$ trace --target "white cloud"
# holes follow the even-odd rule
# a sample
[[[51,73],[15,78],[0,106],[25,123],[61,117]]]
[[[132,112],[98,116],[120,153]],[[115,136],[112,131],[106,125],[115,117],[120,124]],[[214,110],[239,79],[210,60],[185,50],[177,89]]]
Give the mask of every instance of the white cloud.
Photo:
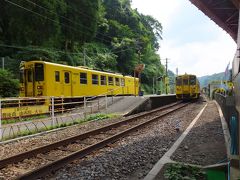
[[[178,66],[179,74],[188,73],[196,74],[197,76],[201,76],[220,72],[224,71],[229,61],[231,62],[236,49],[236,46],[231,39],[232,38],[227,37],[226,33],[222,31],[219,35],[217,39],[213,41],[205,42],[198,42],[186,43],[180,46],[175,46],[173,42],[166,42],[163,46],[159,51],[162,57],[166,57],[170,58],[169,63],[169,68],[174,71]]]
[[[169,58],[169,69],[175,72],[177,66],[180,74],[187,73],[191,73],[200,76],[223,72],[225,69],[229,61],[232,61],[236,49],[236,45],[229,35],[208,18],[187,0],[147,0],[133,0],[133,8],[137,8],[141,13],[151,15],[157,19],[163,24],[163,39],[159,52],[162,58]],[[188,29],[179,29],[181,28],[188,28],[189,31],[184,31]],[[198,38],[194,38],[195,35]]]

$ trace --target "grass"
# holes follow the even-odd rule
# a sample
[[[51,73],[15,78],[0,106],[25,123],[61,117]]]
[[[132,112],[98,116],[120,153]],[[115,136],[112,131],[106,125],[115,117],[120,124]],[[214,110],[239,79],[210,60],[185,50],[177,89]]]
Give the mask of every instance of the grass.
[[[14,119],[2,120],[2,124],[11,124],[19,122],[24,122],[33,120],[37,119],[41,119],[49,117],[46,115],[36,115],[38,116],[28,117],[27,117],[19,119]]]
[[[166,171],[164,173],[164,178],[166,178],[168,180],[207,180],[206,172],[205,172],[201,169],[196,167],[185,165],[179,164],[181,163],[178,163],[174,164],[169,164],[167,167]]]
[[[80,124],[91,121],[97,121],[105,119],[114,118],[118,117],[117,115],[111,114],[94,114],[96,115],[91,115],[89,116],[85,119],[78,119],[72,122],[61,123],[61,124],[53,126],[48,126],[43,128],[30,130],[25,130],[18,133],[10,137],[4,137],[3,139],[4,141],[12,139],[19,137],[27,136],[32,135],[38,133],[44,132],[45,131],[52,130],[60,128],[68,127],[74,125]]]

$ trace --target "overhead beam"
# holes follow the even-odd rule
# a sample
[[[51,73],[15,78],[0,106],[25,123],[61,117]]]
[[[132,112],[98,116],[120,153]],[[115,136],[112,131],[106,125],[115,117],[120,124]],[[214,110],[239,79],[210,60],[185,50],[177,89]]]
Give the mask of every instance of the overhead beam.
[[[224,20],[218,17],[215,13],[215,12],[212,11],[207,4],[203,3],[203,1],[201,0],[190,0],[191,4],[192,3],[206,15],[211,19],[223,29],[232,37],[235,42],[237,42],[237,35],[234,31],[234,30],[229,27]],[[229,2],[236,1],[240,1],[240,0],[229,0]]]
[[[240,1],[238,0],[231,0],[231,1],[238,10],[240,6]]]

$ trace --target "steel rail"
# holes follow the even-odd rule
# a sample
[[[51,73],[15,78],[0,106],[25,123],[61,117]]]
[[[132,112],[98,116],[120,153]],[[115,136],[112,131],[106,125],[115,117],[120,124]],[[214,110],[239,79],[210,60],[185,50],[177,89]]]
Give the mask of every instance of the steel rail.
[[[122,121],[94,130],[69,138],[56,142],[52,144],[41,147],[22,153],[16,155],[2,160],[0,162],[1,169],[2,168],[10,164],[16,163],[29,158],[36,156],[36,155],[56,149],[59,147],[81,140],[91,137],[100,133],[104,133],[104,131],[110,130],[133,121],[136,119],[149,115],[157,111],[160,111],[180,104],[182,103],[174,103],[148,112],[137,115],[129,117]],[[41,176],[59,168],[64,164],[72,161],[78,157],[83,157],[98,149],[103,147],[112,142],[113,142],[129,133],[130,132],[135,130],[155,120],[179,109],[189,104],[189,103],[180,106],[172,110],[166,112],[160,115],[158,115],[145,122],[138,125],[134,125],[134,126],[128,129],[113,136],[93,145],[91,145],[79,151],[73,153],[65,157],[54,162],[47,163],[47,164],[30,172],[18,177],[18,179],[29,179]]]
[[[101,132],[108,131],[106,130],[112,129],[127,123],[133,121],[138,118],[155,113],[155,112],[167,109],[182,103],[180,102],[176,103],[175,103],[161,107],[142,114],[135,115],[128,117],[122,121],[108,125],[102,127],[94,130],[88,131],[82,134],[61,140],[51,144],[36,148],[10,157],[0,160],[0,169],[1,169],[7,166],[7,165],[19,162],[25,159],[27,159],[36,156],[37,154],[44,153],[57,148],[57,147],[62,146],[69,144],[78,140],[82,140],[87,138],[98,134]]]
[[[114,142],[130,133],[131,132],[136,130],[148,124],[157,120],[162,117],[167,115],[175,111],[184,107],[190,103],[188,103],[174,109],[160,115],[138,125],[136,125],[130,128],[105,139],[99,142],[89,146],[76,152],[72,153],[69,155],[55,161],[51,162],[36,169],[35,169],[17,177],[17,179],[22,180],[40,178],[49,173],[55,171],[59,169],[64,165],[73,161],[77,159],[82,158],[99,149],[102,148],[107,145]]]

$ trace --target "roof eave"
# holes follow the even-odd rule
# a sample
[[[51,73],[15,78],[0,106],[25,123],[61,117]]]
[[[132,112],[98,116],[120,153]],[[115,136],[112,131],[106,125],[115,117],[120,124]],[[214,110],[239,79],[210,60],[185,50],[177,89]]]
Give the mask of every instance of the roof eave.
[[[234,33],[233,30],[226,25],[225,22],[224,22],[209,9],[205,4],[198,0],[190,0],[191,4],[192,3],[199,9],[207,16],[212,20],[219,26],[224,30],[232,37],[235,42],[237,42],[237,34]],[[234,1],[234,5],[236,6],[240,5],[238,3],[238,0],[232,0],[230,1]]]

